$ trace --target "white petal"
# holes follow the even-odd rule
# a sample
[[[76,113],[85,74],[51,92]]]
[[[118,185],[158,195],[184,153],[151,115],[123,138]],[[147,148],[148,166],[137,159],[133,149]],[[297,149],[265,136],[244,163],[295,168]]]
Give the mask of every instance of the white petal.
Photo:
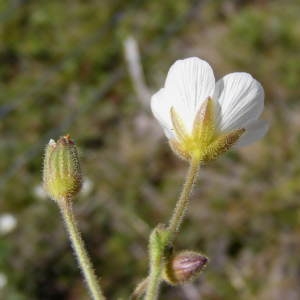
[[[188,131],[191,133],[193,121],[197,111],[202,103],[210,96],[212,96],[215,85],[215,80],[213,71],[209,64],[203,60],[195,57],[179,60],[174,63],[169,70],[165,84],[165,96],[169,99],[169,103],[173,106],[178,114],[183,120]]]
[[[48,144],[51,146],[55,146],[56,144],[55,140],[54,139],[50,139]]]
[[[265,135],[268,130],[269,126],[267,121],[263,120],[257,120],[259,121],[255,121],[247,126],[246,129],[245,133],[242,135],[235,145],[237,147],[245,146],[250,144],[261,138]]]
[[[151,109],[153,113],[153,114],[163,128],[166,136],[168,137],[166,138],[171,138],[172,134],[173,127],[171,119],[171,115],[170,112],[172,104],[170,103],[169,98],[165,97],[165,89],[160,89],[157,93],[152,96],[151,101]]]
[[[257,81],[248,73],[232,73],[225,76],[217,82],[214,96],[219,105],[219,127],[221,131],[229,131],[240,128],[244,128],[249,124],[258,119],[263,110],[264,104],[264,92],[261,84]]]

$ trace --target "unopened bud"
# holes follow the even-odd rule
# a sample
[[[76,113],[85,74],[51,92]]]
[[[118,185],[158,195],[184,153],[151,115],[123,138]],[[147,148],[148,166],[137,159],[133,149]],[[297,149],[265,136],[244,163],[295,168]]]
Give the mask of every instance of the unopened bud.
[[[176,253],[172,256],[169,259],[166,263],[164,273],[164,280],[168,283],[172,285],[177,285],[185,283],[191,281],[196,278],[197,275],[204,269],[208,262],[208,258],[196,252],[190,251],[183,251],[179,253]]]
[[[81,187],[82,179],[80,167],[77,150],[75,145],[68,135],[63,137],[62,137],[56,142],[51,139],[46,147],[45,152],[43,174],[43,181],[44,189],[53,200],[59,201],[65,198],[72,198],[78,193]]]

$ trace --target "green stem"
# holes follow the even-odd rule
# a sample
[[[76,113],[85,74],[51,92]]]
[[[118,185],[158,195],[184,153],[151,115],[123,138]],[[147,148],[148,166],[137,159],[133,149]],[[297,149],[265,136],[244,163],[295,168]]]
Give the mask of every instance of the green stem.
[[[144,300],[154,300],[158,299],[160,283],[161,283],[161,276],[163,268],[163,253],[161,252],[156,255],[155,259],[151,261],[150,266],[150,273],[148,277],[148,282],[145,296]]]
[[[130,300],[137,300],[143,295],[146,290],[148,283],[148,277],[144,279],[136,286],[136,287],[130,298]]]
[[[164,264],[164,258],[165,252],[168,246],[172,245],[179,230],[187,211],[190,199],[190,195],[200,167],[200,162],[198,158],[194,158],[190,160],[190,164],[185,182],[180,196],[176,204],[174,211],[170,220],[168,228],[166,229],[167,235],[161,241],[160,247],[154,247],[151,249],[152,244],[150,235],[150,273],[148,279],[148,283],[145,297],[144,300],[154,300],[158,299],[159,291]]]
[[[89,290],[93,300],[105,300],[101,290],[99,281],[94,271],[93,267],[86,250],[80,233],[77,226],[72,207],[72,199],[61,199],[61,201],[58,201],[61,211],[71,243],[77,258],[80,268],[82,271],[86,281]]]
[[[174,240],[179,231],[181,225],[186,214],[190,200],[190,196],[193,186],[198,174],[198,172],[200,168],[200,163],[198,159],[191,159],[185,183],[184,184],[183,189],[179,198],[177,202],[171,218],[169,223],[168,230],[170,233],[170,239],[169,243],[172,243]]]

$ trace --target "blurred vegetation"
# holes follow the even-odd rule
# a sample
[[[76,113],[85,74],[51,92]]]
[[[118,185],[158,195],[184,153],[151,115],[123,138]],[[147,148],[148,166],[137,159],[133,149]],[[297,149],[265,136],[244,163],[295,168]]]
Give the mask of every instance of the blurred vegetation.
[[[272,123],[269,133],[263,140],[249,147],[230,152],[220,159],[203,167],[194,193],[189,216],[179,240],[182,249],[201,250],[210,257],[210,265],[197,281],[182,288],[164,286],[161,299],[197,299],[216,300],[220,299],[296,300],[300,298],[300,212],[299,208],[300,174],[300,102],[300,0],[212,1],[140,1],[130,0],[90,1],[71,0],[65,1],[1,0],[0,5],[0,156],[0,197],[0,213],[10,213],[16,216],[19,225],[13,232],[0,235],[0,273],[7,277],[7,283],[0,291],[0,299],[12,300],[35,299],[87,299],[86,292],[65,234],[58,210],[53,202],[44,198],[40,191],[43,149],[50,137],[55,138],[67,132],[74,138],[80,149],[82,165],[88,186],[76,202],[76,212],[84,238],[109,299],[127,299],[134,286],[147,273],[147,238],[151,227],[168,219],[183,182],[186,166],[172,154],[154,118],[153,126],[149,126],[150,109],[143,108],[132,86],[124,58],[123,43],[128,36],[133,35],[139,43],[142,63],[148,85],[153,92],[162,86],[168,68],[177,58],[198,56],[210,62],[218,78],[229,72],[248,71],[263,84],[266,94],[266,111],[264,117]]]

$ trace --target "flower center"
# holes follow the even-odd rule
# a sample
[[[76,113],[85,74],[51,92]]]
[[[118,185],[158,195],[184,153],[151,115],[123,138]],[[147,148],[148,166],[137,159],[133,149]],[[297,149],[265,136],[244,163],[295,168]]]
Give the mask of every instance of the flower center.
[[[227,151],[239,138],[246,130],[242,128],[223,134],[218,131],[215,116],[215,112],[213,100],[209,97],[200,107],[195,117],[193,125],[192,133],[188,133],[184,123],[173,107],[171,109],[171,119],[176,136],[176,140],[174,139],[170,140],[171,148],[181,157],[188,160],[192,158],[201,161],[206,161],[214,159],[221,154]]]

